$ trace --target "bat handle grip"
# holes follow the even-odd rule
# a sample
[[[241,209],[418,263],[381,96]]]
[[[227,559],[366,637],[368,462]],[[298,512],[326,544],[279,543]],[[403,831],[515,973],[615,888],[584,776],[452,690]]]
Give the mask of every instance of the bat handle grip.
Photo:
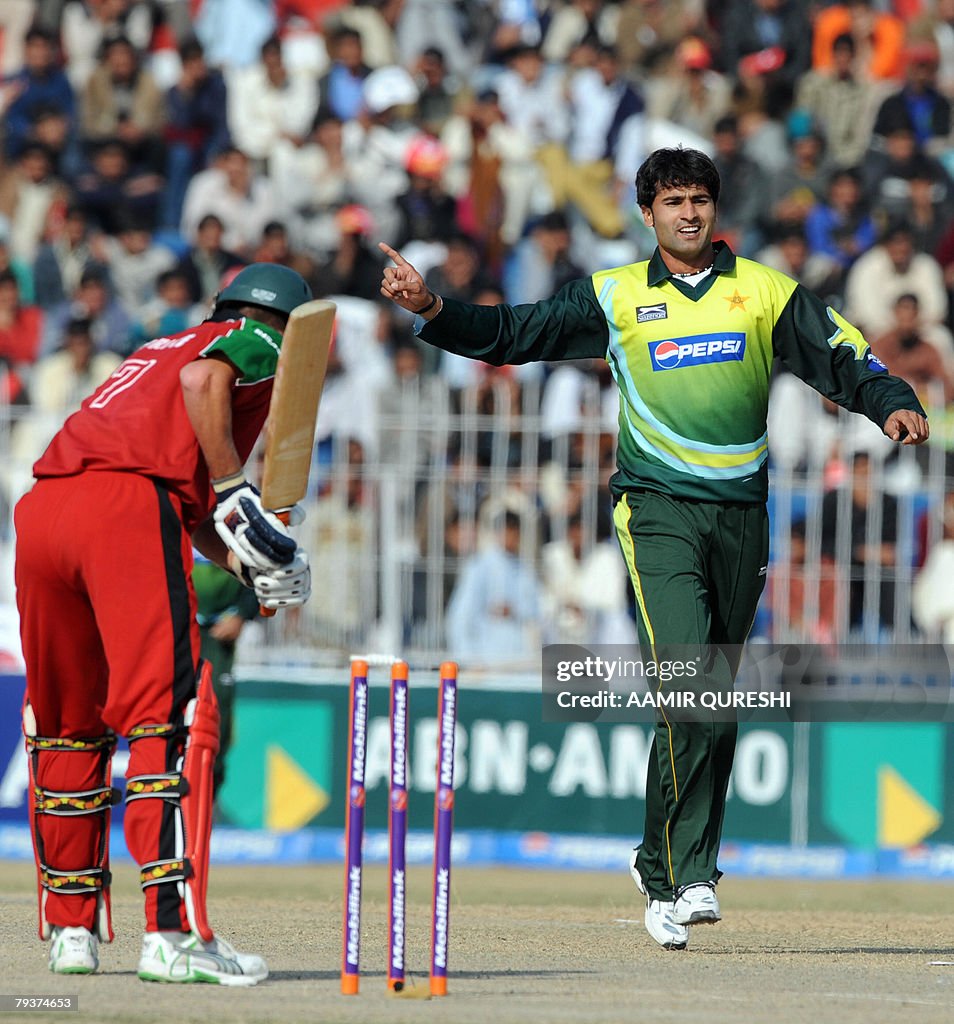
[[[266,608],[260,605],[259,608],[260,615],[263,617],[273,617],[276,613],[277,609]],[[290,510],[280,511],[275,513],[280,520],[287,525],[290,518]]]

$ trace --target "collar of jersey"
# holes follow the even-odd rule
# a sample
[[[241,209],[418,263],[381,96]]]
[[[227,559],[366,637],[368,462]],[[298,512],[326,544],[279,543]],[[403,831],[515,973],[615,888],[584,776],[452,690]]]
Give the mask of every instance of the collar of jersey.
[[[668,280],[691,298],[698,298],[707,291],[714,281],[717,273],[734,271],[736,261],[735,255],[724,241],[718,241],[713,244],[714,254],[713,271],[696,286],[688,285],[674,277],[662,259],[658,247],[654,252],[649,262],[647,274],[647,282],[650,287],[655,287]]]

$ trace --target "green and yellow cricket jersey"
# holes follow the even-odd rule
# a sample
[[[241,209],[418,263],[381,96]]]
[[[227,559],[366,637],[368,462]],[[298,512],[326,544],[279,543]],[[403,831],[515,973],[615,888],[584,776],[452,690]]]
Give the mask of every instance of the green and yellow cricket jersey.
[[[438,347],[496,365],[602,357],[608,361],[620,391],[618,470],[610,483],[617,495],[630,488],[658,491],[680,498],[725,502],[763,502],[767,496],[767,409],[772,362],[776,354],[791,371],[838,405],[866,415],[881,428],[890,414],[902,408],[923,411],[909,385],[889,375],[856,328],[793,279],[752,260],[736,257],[725,243],[716,243],[713,272],[694,287],[673,277],[657,250],[650,260],[599,272],[565,286],[552,298],[529,305],[480,307],[447,299],[439,316],[419,327],[420,338]]]

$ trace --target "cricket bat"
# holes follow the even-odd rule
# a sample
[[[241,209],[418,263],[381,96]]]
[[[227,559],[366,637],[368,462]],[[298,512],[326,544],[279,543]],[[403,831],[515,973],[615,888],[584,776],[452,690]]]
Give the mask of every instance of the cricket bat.
[[[265,447],[261,499],[263,507],[287,521],[288,510],[305,496],[311,464],[318,408],[327,369],[336,309],[335,304],[328,300],[312,300],[293,309],[287,323],[278,360],[265,430]],[[261,608],[261,615],[273,616],[274,610]]]

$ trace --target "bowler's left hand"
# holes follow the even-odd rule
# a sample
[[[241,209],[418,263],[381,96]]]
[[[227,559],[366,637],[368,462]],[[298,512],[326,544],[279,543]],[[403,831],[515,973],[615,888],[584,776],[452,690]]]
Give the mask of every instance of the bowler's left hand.
[[[929,438],[929,424],[924,416],[911,410],[898,410],[890,415],[884,425],[883,430],[884,434],[893,441],[907,445],[924,443]]]

